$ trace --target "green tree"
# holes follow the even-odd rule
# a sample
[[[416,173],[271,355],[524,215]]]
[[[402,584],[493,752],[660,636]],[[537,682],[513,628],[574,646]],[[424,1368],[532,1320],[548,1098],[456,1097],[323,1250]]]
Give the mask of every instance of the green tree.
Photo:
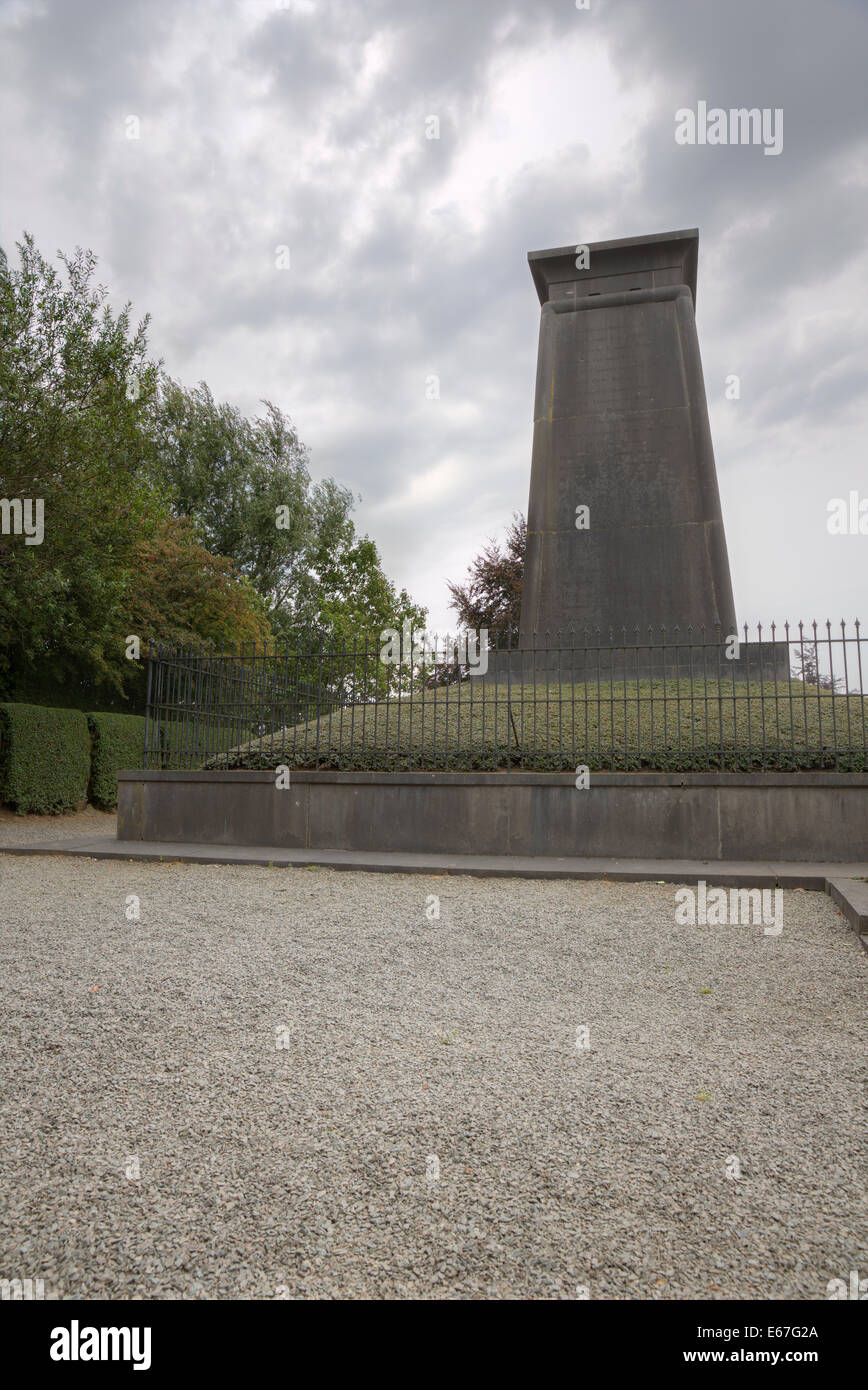
[[[351,493],[331,479],[311,482],[307,451],[284,413],[266,401],[264,415],[248,420],[236,408],[215,401],[204,384],[188,392],[147,355],[148,317],[134,326],[129,305],[114,314],[105,288],[95,283],[96,257],[79,249],[54,268],[25,236],[14,268],[0,255],[0,697],[107,708],[141,696],[140,672],[125,658],[128,634],[147,640],[258,644],[275,635],[297,646],[365,640],[408,617],[418,626],[426,615],[385,576],[375,544],[354,531]],[[25,502],[43,506],[44,537],[34,545],[11,524]]]
[[[475,631],[485,628],[490,632],[513,633],[519,629],[526,544],[526,522],[523,515],[515,513],[507,531],[503,548],[492,539],[470,565],[465,585],[447,582],[452,599],[451,607],[457,611],[460,623],[464,628]]]
[[[248,420],[236,407],[215,401],[206,383],[189,390],[164,376],[155,419],[156,479],[176,515],[192,519],[204,546],[212,553],[230,557],[264,600],[269,610],[278,610],[294,591],[314,523],[306,450],[285,414],[267,401],[265,415]],[[341,501],[345,511],[352,503],[348,493]]]
[[[117,315],[108,307],[106,288],[94,284],[95,256],[78,248],[71,258],[60,254],[64,275],[49,264],[25,235],[16,268],[0,261],[0,498],[41,502],[44,509],[44,538],[40,544],[26,544],[24,535],[0,534],[0,693],[50,700],[95,689],[120,691],[124,673],[124,651],[115,644],[115,621],[129,577],[129,562],[133,546],[153,529],[160,507],[150,479],[150,421],[159,370],[147,359],[147,317],[134,328],[128,304]]]
[[[272,636],[262,603],[247,579],[239,574],[228,557],[212,555],[200,544],[188,519],[167,518],[153,537],[139,542],[135,550],[136,567],[125,598],[124,617],[131,633],[145,634],[148,639],[170,644],[212,643],[223,648],[244,644],[263,646]]]
[[[383,570],[376,544],[357,534],[351,517],[353,494],[330,478],[315,483],[310,479],[308,452],[285,413],[265,400],[265,415],[248,420],[235,407],[216,402],[204,382],[190,391],[168,378],[162,382],[156,420],[156,480],[169,499],[176,515],[190,518],[207,550],[229,557],[260,595],[276,638],[298,645],[348,644],[400,623],[406,615],[423,624],[425,615],[403,590],[398,592]]]

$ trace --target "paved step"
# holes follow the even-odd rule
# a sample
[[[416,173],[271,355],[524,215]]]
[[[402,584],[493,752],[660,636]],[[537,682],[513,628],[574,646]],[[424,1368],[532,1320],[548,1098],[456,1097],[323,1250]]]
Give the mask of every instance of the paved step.
[[[828,892],[868,950],[868,863],[829,864],[780,861],[718,861],[453,855],[378,851],[321,850],[165,842],[120,841],[108,834],[1,846],[0,853],[24,855],[45,854],[126,860],[291,867],[325,867],[340,870],[535,878],[606,879],[613,881],[687,883],[703,880],[710,886],[801,889]]]

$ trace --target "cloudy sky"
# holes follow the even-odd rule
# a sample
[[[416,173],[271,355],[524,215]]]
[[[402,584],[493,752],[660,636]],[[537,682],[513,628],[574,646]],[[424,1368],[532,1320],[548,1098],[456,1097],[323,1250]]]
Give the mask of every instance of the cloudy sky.
[[[698,226],[701,231],[697,315],[739,621],[868,617],[868,536],[827,534],[827,501],[855,490],[868,499],[868,7],[865,0],[600,0],[581,10],[571,0],[0,0],[0,241],[9,253],[26,228],[45,254],[91,246],[115,301],[152,314],[151,346],[172,374],[254,413],[265,396],[288,412],[311,450],[314,475],[333,475],[361,495],[356,522],[378,542],[389,574],[429,607],[432,628],[454,624],[444,580],[460,578],[480,545],[527,505],[539,304],[526,263],[527,250]],[[783,153],[767,157],[760,146],[677,145],[676,110],[708,106],[783,108]],[[740,376],[741,399],[725,399],[727,375]],[[439,400],[425,390],[430,375],[440,377]]]

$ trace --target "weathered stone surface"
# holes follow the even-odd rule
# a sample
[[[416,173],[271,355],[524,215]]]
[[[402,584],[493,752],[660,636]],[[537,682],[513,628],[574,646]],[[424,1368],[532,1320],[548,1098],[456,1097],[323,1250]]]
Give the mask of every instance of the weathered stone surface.
[[[575,247],[529,253],[529,261],[542,306],[538,361],[526,568],[521,623],[522,645],[574,629],[675,627],[735,632],[735,612],[694,315],[698,232],[681,232],[591,244],[589,269],[577,270]],[[588,529],[577,528],[577,507],[589,508]]]
[[[791,861],[864,862],[868,846],[868,774],[820,772],[792,773],[593,773],[588,790],[577,790],[573,773],[351,773],[293,770],[291,789],[277,789],[273,772],[119,772],[118,839],[125,841],[346,850],[498,855],[674,858],[713,861],[775,859],[783,844]]]

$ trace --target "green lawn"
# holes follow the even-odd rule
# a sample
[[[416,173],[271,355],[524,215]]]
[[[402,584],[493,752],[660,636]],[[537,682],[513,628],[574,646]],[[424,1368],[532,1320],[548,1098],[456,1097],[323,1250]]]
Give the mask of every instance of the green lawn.
[[[523,696],[503,685],[473,681],[404,698],[345,707],[313,721],[267,733],[209,758],[206,767],[272,768],[283,763],[291,767],[354,770],[447,769],[464,770],[522,767],[540,770],[570,770],[583,763],[592,769],[728,770],[835,768],[848,771],[868,770],[868,713],[865,696],[832,694],[798,681],[737,685],[673,679],[650,681],[525,687]]]

